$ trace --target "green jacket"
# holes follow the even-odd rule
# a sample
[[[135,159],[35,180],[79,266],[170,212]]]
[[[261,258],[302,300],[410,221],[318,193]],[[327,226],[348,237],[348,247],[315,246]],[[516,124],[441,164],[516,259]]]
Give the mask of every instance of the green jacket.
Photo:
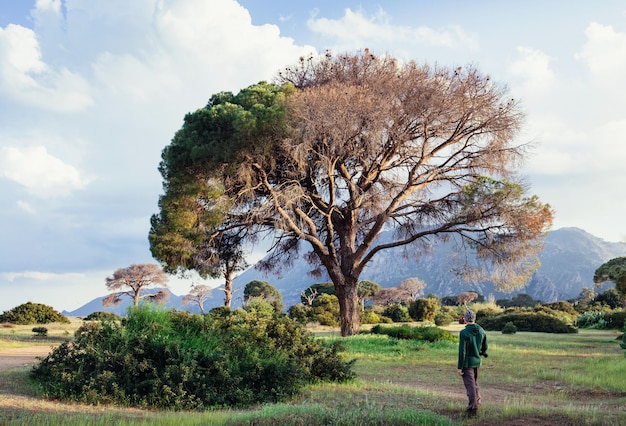
[[[476,324],[468,324],[460,333],[457,369],[481,367],[481,354],[485,354],[488,348],[486,333],[480,325]]]

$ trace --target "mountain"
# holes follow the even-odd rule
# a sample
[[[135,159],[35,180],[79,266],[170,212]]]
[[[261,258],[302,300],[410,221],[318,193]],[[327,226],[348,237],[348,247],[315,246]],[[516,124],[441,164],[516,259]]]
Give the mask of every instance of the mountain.
[[[83,317],[95,312],[101,311],[115,313],[119,315],[125,315],[128,307],[132,306],[133,302],[132,298],[128,297],[123,297],[120,303],[117,306],[103,307],[103,299],[107,296],[103,296],[93,300],[73,311],[63,311],[62,314],[66,316],[70,316]],[[162,289],[169,294],[169,298],[165,304],[169,307],[180,310],[186,310],[195,312],[199,312],[199,308],[195,308],[192,306],[184,305],[182,301],[183,297],[176,295],[166,288],[153,288],[149,289],[146,289],[141,292],[142,295],[155,294]]]
[[[579,295],[583,287],[592,287],[594,271],[603,263],[615,257],[626,256],[626,243],[607,242],[578,228],[562,228],[549,233],[540,256],[541,266],[526,286],[512,293],[501,293],[490,282],[470,283],[462,281],[453,271],[454,259],[459,254],[452,242],[439,244],[417,258],[411,256],[406,247],[400,247],[379,252],[364,270],[361,279],[375,281],[383,287],[398,286],[405,278],[418,277],[427,284],[425,294],[434,294],[440,297],[456,295],[464,291],[472,290],[486,296],[493,294],[496,299],[510,298],[519,293],[525,293],[537,300],[548,302],[572,299]],[[308,273],[311,267],[301,258],[280,275],[265,275],[251,267],[234,280],[234,287],[237,294],[241,295],[244,285],[253,280],[268,281],[281,292],[286,307],[300,302],[300,292],[316,282],[329,281],[328,277],[312,278]],[[83,316],[95,311],[103,310],[100,297],[73,312],[63,314],[71,316]],[[205,305],[206,310],[223,304],[223,293],[215,291]],[[182,306],[181,297],[173,295],[167,305],[174,308],[190,310],[190,306]],[[379,238],[383,241],[391,238],[391,233],[383,233]],[[233,306],[240,306],[240,300],[235,296]],[[114,312],[124,313],[126,308],[120,306]]]

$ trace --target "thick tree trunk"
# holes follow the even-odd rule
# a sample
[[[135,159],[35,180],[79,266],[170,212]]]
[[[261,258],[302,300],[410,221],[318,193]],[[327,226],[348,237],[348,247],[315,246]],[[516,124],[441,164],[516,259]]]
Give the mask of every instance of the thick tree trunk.
[[[336,294],[338,298],[340,307],[341,333],[342,336],[350,336],[358,333],[360,324],[359,313],[359,308],[360,306],[358,294],[358,280],[355,280],[354,283],[350,282],[340,286],[335,286]]]

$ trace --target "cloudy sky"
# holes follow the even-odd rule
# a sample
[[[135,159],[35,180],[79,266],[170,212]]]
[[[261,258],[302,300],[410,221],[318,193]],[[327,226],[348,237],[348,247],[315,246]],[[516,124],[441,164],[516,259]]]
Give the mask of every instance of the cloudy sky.
[[[472,64],[508,86],[512,97],[519,98],[528,118],[520,142],[535,142],[536,148],[524,168],[533,192],[556,209],[555,228],[576,226],[608,241],[626,241],[624,185],[626,178],[626,4],[621,0],[574,2],[567,0],[508,2],[499,1],[301,0],[0,0],[0,312],[29,301],[48,304],[59,310],[73,310],[107,291],[103,281],[117,269],[135,263],[153,262],[148,246],[149,217],[156,212],[162,181],[157,169],[161,151],[180,127],[185,114],[204,105],[213,92],[238,90],[262,80],[272,80],[279,70],[309,53],[356,51],[366,47],[375,53],[449,66]],[[190,282],[175,281],[172,288],[175,294],[188,293]]]

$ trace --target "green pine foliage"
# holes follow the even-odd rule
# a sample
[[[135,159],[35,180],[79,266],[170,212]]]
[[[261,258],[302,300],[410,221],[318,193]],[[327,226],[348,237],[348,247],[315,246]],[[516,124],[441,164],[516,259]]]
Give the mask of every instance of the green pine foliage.
[[[47,305],[37,303],[27,302],[1,314],[0,317],[0,323],[10,323],[22,325],[39,324],[45,324],[57,322],[66,324],[70,323],[69,319],[49,306]]]
[[[329,344],[313,337],[304,327],[280,313],[260,311],[248,312],[241,309],[232,312],[222,309],[203,316],[146,305],[130,310],[122,322],[86,322],[76,333],[74,341],[61,344],[32,370],[31,375],[49,397],[95,404],[110,403],[131,406],[176,409],[204,409],[214,407],[238,407],[267,402],[276,402],[297,394],[304,385],[320,381],[346,381],[354,378],[353,361],[343,360],[341,342]]]

